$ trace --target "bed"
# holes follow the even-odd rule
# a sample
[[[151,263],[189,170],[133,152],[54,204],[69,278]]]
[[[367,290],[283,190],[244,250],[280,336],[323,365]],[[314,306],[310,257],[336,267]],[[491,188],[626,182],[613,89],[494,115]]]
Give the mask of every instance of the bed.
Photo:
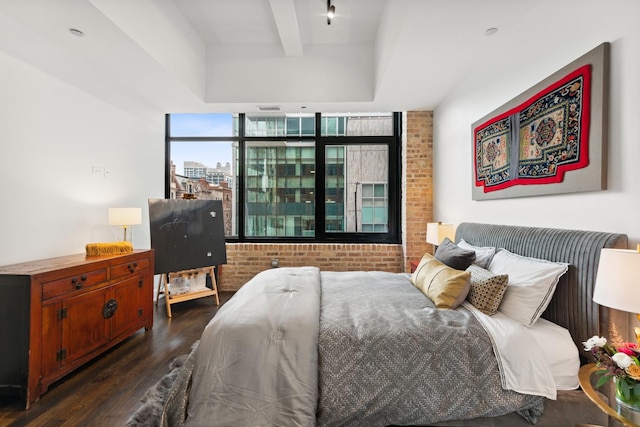
[[[220,310],[205,329],[199,345],[175,384],[163,413],[163,425],[278,426],[367,426],[412,425],[559,426],[580,423],[607,423],[606,417],[570,384],[556,388],[557,379],[531,331],[539,325],[557,325],[566,332],[565,346],[573,341],[576,360],[583,340],[596,334],[604,334],[612,320],[610,311],[593,303],[591,297],[601,247],[627,247],[625,234],[469,223],[458,225],[454,247],[476,248],[479,256],[484,248],[500,248],[500,257],[526,257],[565,267],[548,298],[527,327],[521,320],[503,323],[498,316],[486,316],[466,301],[454,310],[438,309],[414,282],[417,276],[377,272],[325,272],[313,267],[283,268],[264,271],[246,284]],[[544,320],[535,320],[541,313]]]

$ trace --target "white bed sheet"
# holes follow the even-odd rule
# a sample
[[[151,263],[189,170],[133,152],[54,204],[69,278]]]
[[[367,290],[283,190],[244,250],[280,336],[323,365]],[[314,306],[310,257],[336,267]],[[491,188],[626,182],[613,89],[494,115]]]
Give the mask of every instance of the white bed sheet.
[[[497,356],[504,388],[518,392],[542,396],[555,400],[557,396],[557,390],[577,389],[577,375],[580,363],[577,350],[567,330],[542,318],[531,327],[527,327],[499,312],[490,317],[479,311],[468,302],[462,304],[473,313],[489,333]]]
[[[529,329],[538,343],[550,368],[555,381],[557,390],[574,390],[579,387],[578,374],[580,367],[579,351],[572,339],[568,330],[560,326],[540,317]]]

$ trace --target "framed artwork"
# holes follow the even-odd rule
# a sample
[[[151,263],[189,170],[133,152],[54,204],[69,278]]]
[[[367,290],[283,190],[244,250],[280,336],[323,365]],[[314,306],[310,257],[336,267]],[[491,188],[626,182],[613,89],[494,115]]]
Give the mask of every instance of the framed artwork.
[[[472,124],[473,157],[472,198],[478,200],[532,196],[602,190],[606,188],[608,93],[609,59],[609,43],[603,43],[504,105]]]

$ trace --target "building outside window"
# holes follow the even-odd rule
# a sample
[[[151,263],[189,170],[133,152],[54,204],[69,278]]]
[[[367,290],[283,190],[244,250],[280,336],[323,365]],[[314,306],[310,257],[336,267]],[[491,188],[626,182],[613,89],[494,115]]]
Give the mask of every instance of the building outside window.
[[[241,241],[290,240],[388,242],[399,242],[399,144],[400,115],[388,113],[376,114],[315,114],[171,114],[167,120],[167,154],[170,170],[168,174],[167,197],[223,200],[226,238]]]
[[[342,232],[346,231],[345,192],[345,171],[344,167],[345,159],[345,146],[336,145],[325,147],[325,230],[328,232]]]
[[[367,232],[386,232],[388,229],[388,204],[387,187],[386,183],[364,183],[360,185],[362,189],[361,196],[361,209],[362,231]]]

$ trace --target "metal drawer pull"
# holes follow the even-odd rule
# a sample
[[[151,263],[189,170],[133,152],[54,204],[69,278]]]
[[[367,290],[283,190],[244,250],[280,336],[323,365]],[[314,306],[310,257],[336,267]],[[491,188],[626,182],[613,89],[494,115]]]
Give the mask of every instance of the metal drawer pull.
[[[136,270],[138,266],[137,262],[132,263],[134,264],[128,264],[127,266],[130,272],[132,273]]]
[[[84,283],[79,282],[77,277],[73,277],[71,280],[71,283],[76,287],[74,288],[78,289],[82,288]],[[84,282],[87,280],[87,276],[83,274],[80,278],[81,281]]]
[[[117,301],[114,299],[110,299],[110,300],[106,302],[103,308],[103,317],[106,319],[111,318],[115,313],[117,309]]]

